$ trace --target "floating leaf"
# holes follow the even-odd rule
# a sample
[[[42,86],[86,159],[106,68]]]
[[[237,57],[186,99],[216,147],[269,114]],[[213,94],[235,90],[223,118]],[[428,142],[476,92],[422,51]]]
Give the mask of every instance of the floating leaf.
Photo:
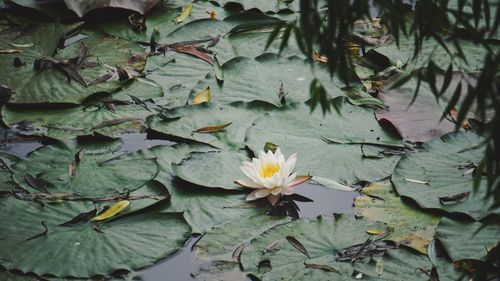
[[[392,181],[398,194],[413,199],[421,208],[440,209],[450,213],[461,213],[478,220],[490,214],[500,214],[500,208],[491,208],[493,198],[486,199],[487,186],[480,186],[477,193],[471,193],[466,197],[459,200],[444,204],[440,198],[449,198],[461,194],[472,192],[473,176],[464,174],[460,168],[465,164],[472,163],[479,163],[484,156],[483,138],[471,132],[459,132],[446,135],[441,138],[427,142],[423,146],[423,151],[404,155],[397,165],[392,177]],[[418,179],[419,182],[410,181],[406,179]],[[486,185],[485,179],[480,185]]]
[[[224,81],[224,73],[222,68],[216,56],[214,56],[214,70],[215,76],[218,82],[220,83]]]
[[[193,8],[193,3],[190,3],[184,8],[179,16],[175,18],[176,25],[182,22],[188,18]]]
[[[133,1],[132,2],[126,1],[109,1],[91,0],[87,1],[69,0],[64,0],[64,2],[68,8],[76,13],[79,17],[83,17],[87,13],[96,9],[105,8],[117,8],[131,10],[144,14],[159,2],[159,0]]]
[[[206,88],[195,96],[193,100],[193,104],[196,105],[210,102],[211,96],[210,87],[208,87]]]
[[[203,127],[195,130],[195,132],[202,133],[212,133],[220,131],[229,126],[233,123],[231,122],[228,123],[219,125],[215,125]]]
[[[126,200],[122,200],[110,206],[104,211],[98,215],[92,218],[92,221],[99,221],[106,220],[115,216],[126,208],[130,205],[130,201]]]

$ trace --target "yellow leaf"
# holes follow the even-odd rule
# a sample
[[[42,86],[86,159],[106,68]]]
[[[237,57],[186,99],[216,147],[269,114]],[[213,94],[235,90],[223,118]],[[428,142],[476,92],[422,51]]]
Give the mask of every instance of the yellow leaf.
[[[191,3],[187,6],[186,6],[178,17],[175,18],[175,23],[177,24],[182,22],[186,19],[187,19],[191,12],[193,7],[193,4]]]
[[[100,221],[108,219],[116,215],[130,205],[130,201],[126,200],[122,200],[110,206],[108,209],[92,219],[92,221]]]
[[[213,11],[207,11],[207,15],[208,13],[211,19],[215,19],[217,18],[217,14],[216,12],[212,10]]]
[[[377,235],[384,234],[385,232],[385,230],[369,229],[365,231],[367,232],[366,233],[373,235]]]
[[[220,125],[209,126],[198,129],[194,132],[203,133],[210,133],[217,132],[223,129],[232,124],[232,122],[228,123]]]
[[[210,102],[211,98],[211,94],[210,87],[207,87],[199,93],[194,97],[193,102],[194,105],[198,105],[203,103],[207,103]]]

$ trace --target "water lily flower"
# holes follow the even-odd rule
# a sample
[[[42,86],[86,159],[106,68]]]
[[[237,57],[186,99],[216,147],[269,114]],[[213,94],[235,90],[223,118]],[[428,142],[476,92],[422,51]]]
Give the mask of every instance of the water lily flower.
[[[253,158],[251,162],[247,161],[243,161],[240,170],[249,178],[236,180],[235,183],[243,187],[254,189],[246,198],[247,201],[252,201],[257,199],[266,197],[273,206],[282,195],[290,195],[294,193],[294,187],[305,182],[312,178],[309,176],[298,176],[294,171],[297,158],[296,152],[286,160],[278,147],[274,153],[269,149],[266,154],[263,150],[259,154],[259,158]]]

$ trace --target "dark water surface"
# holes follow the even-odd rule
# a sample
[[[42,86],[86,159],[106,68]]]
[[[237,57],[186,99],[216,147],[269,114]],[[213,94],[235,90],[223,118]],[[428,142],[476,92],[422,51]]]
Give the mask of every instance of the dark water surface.
[[[154,265],[134,273],[135,277],[134,280],[155,281],[189,281],[196,280],[194,276],[206,261],[197,259],[192,249],[195,244],[200,238],[200,236],[193,236],[186,243],[184,247],[171,256]],[[335,213],[341,213],[350,215],[354,214],[353,206],[354,198],[359,194],[356,192],[348,192],[333,190],[317,184],[311,183],[306,183],[296,188],[296,193],[307,197],[315,201],[313,202],[296,202],[300,209],[300,214],[301,218],[314,218],[320,215],[332,215]],[[0,150],[22,157],[46,144],[50,144],[50,141],[33,138],[21,138],[11,131],[7,129],[0,127]],[[158,145],[172,145],[174,142],[158,139],[150,139],[147,134],[137,134],[125,134],[122,139],[123,143],[121,147],[120,153],[131,153],[141,149],[146,149]]]

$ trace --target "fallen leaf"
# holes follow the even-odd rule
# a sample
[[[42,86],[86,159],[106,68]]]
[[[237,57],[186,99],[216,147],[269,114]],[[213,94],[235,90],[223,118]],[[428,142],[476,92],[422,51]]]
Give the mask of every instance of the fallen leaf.
[[[314,61],[322,63],[324,63],[328,62],[328,58],[325,56],[320,55],[318,52],[314,51],[312,55]]]
[[[81,213],[75,217],[70,220],[59,225],[61,226],[70,227],[81,223],[85,223],[89,221],[92,218],[96,216],[97,210],[95,207],[93,210],[89,211],[90,212]]]
[[[193,4],[191,3],[184,8],[179,16],[175,18],[175,23],[178,24],[182,22],[187,19],[191,12],[193,7]]]
[[[193,100],[193,104],[196,105],[197,105],[210,102],[211,98],[211,94],[210,87],[208,86],[194,97]]]
[[[23,51],[19,49],[1,49],[0,52],[0,54],[7,54],[22,53]]]
[[[298,241],[295,237],[291,236],[286,236],[287,241],[295,248],[303,254],[309,258],[310,258],[310,256],[307,250],[300,241]]]
[[[228,123],[220,125],[209,126],[198,129],[194,132],[203,133],[210,133],[217,132],[227,127],[233,123],[231,122],[229,123]]]
[[[404,178],[405,181],[413,183],[422,184],[426,184],[426,185],[430,183],[427,181],[418,180],[416,179]]]
[[[33,43],[19,44],[11,43],[9,44],[16,48],[26,48],[33,47],[34,45]]]
[[[130,205],[130,201],[126,200],[122,200],[112,205],[107,209],[103,212],[91,219],[93,221],[100,221],[108,219],[116,215]]]
[[[464,199],[468,197],[470,193],[468,190],[467,192],[465,192],[450,196],[439,197],[439,201],[442,203],[458,202],[459,201]]]

